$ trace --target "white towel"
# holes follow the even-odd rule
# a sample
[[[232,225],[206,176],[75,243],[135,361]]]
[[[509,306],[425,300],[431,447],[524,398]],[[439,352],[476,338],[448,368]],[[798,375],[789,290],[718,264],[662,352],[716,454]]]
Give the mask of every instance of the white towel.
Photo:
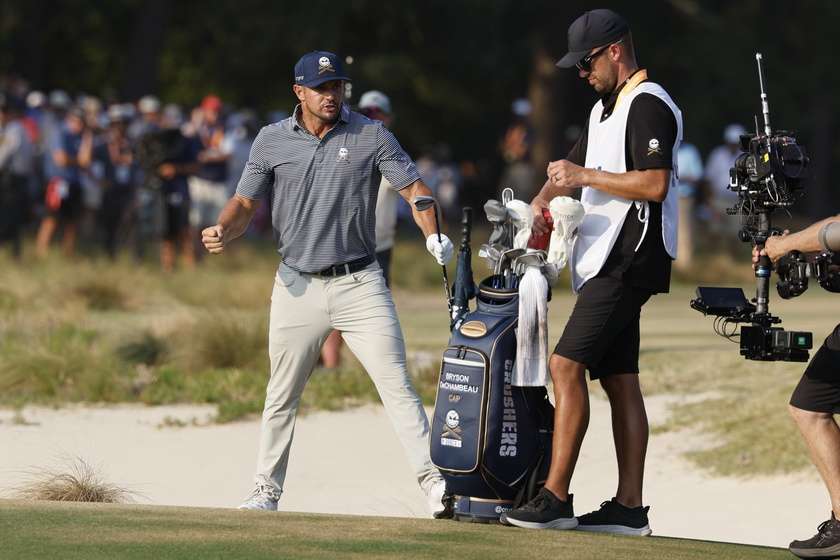
[[[519,286],[519,324],[517,332],[517,347],[516,364],[511,385],[525,387],[547,385],[548,379],[547,303],[548,293],[548,283],[538,266],[533,265],[527,267]]]

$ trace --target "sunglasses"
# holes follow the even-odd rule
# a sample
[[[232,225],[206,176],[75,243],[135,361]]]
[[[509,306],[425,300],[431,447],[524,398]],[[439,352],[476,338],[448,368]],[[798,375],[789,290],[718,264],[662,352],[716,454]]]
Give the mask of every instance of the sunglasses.
[[[590,72],[592,68],[592,61],[596,58],[604,53],[610,46],[619,44],[623,41],[620,39],[619,41],[609,44],[600,49],[591,55],[584,58],[575,65],[579,70],[586,72]]]

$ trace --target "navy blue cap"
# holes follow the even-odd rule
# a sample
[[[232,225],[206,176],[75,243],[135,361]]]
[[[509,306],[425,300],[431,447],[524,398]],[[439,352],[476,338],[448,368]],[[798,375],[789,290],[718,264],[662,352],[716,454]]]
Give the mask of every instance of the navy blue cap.
[[[595,9],[587,12],[572,23],[568,31],[568,53],[556,64],[558,67],[569,68],[575,65],[588,55],[592,49],[603,46],[616,41],[631,31],[626,20],[612,10],[606,9]]]
[[[302,57],[295,65],[295,84],[310,87],[314,87],[330,80],[345,80],[349,81],[350,79],[344,75],[343,68],[339,57],[332,53],[323,51],[315,51]]]

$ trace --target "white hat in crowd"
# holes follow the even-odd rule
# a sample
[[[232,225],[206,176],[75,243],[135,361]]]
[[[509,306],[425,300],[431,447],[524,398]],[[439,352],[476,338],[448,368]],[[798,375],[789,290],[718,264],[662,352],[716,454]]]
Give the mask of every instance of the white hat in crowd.
[[[138,111],[141,113],[155,113],[160,112],[161,108],[161,104],[160,100],[156,97],[152,95],[146,95],[141,98],[138,102]]]
[[[47,100],[46,95],[42,92],[37,90],[33,90],[27,94],[26,99],[26,103],[28,107],[35,109],[44,106]]]
[[[360,97],[359,104],[359,109],[374,108],[390,115],[391,113],[391,102],[387,95],[377,90],[373,90],[365,93]]]
[[[64,109],[69,109],[72,104],[72,100],[67,92],[61,89],[52,91],[49,95],[49,102],[51,106]]]
[[[742,125],[738,124],[731,124],[726,127],[724,134],[724,139],[725,143],[730,144],[734,144],[740,142],[740,136],[746,133],[746,129]]]

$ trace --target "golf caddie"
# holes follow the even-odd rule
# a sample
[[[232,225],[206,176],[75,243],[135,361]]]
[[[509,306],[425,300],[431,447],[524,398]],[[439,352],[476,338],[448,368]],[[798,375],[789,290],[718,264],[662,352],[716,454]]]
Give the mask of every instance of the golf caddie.
[[[568,52],[556,65],[573,69],[595,89],[600,98],[591,109],[581,137],[566,158],[548,163],[547,181],[531,205],[535,215],[534,227],[544,235],[549,231],[541,211],[556,197],[579,193],[584,212],[572,250],[570,269],[573,290],[578,294],[573,311],[548,363],[556,399],[550,469],[544,486],[535,498],[520,508],[501,514],[502,523],[534,529],[572,529],[642,536],[651,535],[647,507],[643,503],[643,483],[649,428],[639,380],[640,319],[642,307],[654,294],[668,292],[672,260],[676,257],[678,210],[677,155],[682,134],[681,112],[662,87],[648,79],[647,71],[638,66],[629,24],[618,13],[602,8],[582,14],[568,29]],[[591,381],[598,380],[609,400],[619,480],[613,497],[605,499],[598,510],[575,517],[571,484],[590,417],[587,370]]]
[[[269,205],[280,258],[271,299],[269,337],[270,373],[262,422],[254,491],[238,509],[276,510],[285,482],[298,407],[305,386],[317,362],[323,344],[330,332],[336,329],[373,380],[417,480],[428,497],[432,517],[451,517],[451,498],[445,491],[445,483],[429,457],[429,426],[426,413],[408,375],[404,340],[393,301],[375,257],[375,208],[381,176],[410,203],[418,196],[432,196],[432,191],[424,184],[412,160],[382,123],[350,110],[344,102],[346,76],[337,55],[317,50],[302,57],[295,66],[293,90],[299,102],[291,117],[263,128],[256,139],[235,193],[221,212],[216,225],[202,230],[202,240],[209,253],[220,253],[230,241],[244,233],[263,199]],[[433,213],[413,210],[414,219],[427,238],[427,248],[441,265],[453,258],[454,246],[445,235],[437,236]],[[363,453],[348,460],[365,461]]]

